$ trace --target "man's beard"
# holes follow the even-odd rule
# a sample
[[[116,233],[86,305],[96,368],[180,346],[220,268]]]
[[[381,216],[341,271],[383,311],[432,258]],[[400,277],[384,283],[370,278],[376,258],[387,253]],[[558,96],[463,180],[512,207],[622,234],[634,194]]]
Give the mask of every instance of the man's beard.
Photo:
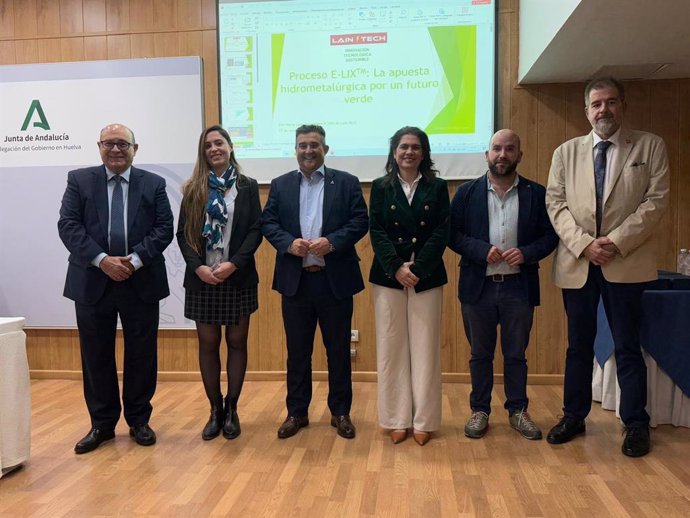
[[[507,165],[503,171],[500,171],[497,167],[495,162],[488,162],[488,166],[491,173],[497,176],[509,176],[513,174],[516,170],[518,163],[516,162],[511,162]]]
[[[613,117],[607,117],[599,119],[595,123],[595,129],[598,134],[608,135],[612,135],[617,129],[617,123]]]

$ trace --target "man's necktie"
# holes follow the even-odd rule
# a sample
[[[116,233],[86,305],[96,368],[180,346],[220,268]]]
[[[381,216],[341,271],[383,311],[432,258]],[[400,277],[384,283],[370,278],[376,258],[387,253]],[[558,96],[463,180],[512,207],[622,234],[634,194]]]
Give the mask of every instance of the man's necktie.
[[[606,154],[608,148],[612,143],[608,141],[601,141],[596,145],[597,151],[594,162],[594,170],[596,194],[596,226],[597,236],[599,236],[602,222],[603,203],[605,179],[607,162]]]
[[[124,213],[124,204],[122,182],[123,180],[120,175],[115,175],[111,180],[115,182],[111,202],[110,227],[110,255],[115,256],[127,256],[125,236]]]

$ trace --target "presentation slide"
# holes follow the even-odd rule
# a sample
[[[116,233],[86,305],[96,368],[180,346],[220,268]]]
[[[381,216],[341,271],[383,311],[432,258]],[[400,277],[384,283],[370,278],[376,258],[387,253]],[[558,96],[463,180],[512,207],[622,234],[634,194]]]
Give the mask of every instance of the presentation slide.
[[[381,1],[304,0],[262,1],[219,1],[219,63],[222,124],[230,131],[238,159],[249,175],[264,183],[295,166],[294,154],[295,128],[306,123],[320,123],[326,130],[330,151],[326,164],[348,170],[366,181],[382,175],[391,135],[402,126],[420,126],[430,137],[433,157],[442,176],[450,178],[473,178],[485,173],[484,152],[494,127],[495,69],[495,2],[491,0],[431,0],[420,4],[417,0]]]

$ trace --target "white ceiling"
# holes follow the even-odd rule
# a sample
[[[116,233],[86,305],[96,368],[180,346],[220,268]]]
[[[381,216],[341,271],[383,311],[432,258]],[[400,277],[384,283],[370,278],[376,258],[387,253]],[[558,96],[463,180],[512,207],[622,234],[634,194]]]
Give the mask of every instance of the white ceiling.
[[[576,4],[571,14],[564,13],[565,20],[559,28],[554,28],[555,35],[539,47],[543,49],[528,59],[534,63],[526,70],[521,67],[519,80],[520,84],[586,81],[595,76],[612,75],[622,79],[655,79],[690,78],[690,0],[580,0],[576,2],[569,0],[571,4]],[[542,25],[544,32],[553,20],[548,18],[550,13],[544,8],[545,0],[534,2],[523,0],[520,5],[521,31],[529,26],[530,34],[520,34],[521,43],[520,56],[523,61],[523,40]],[[549,0],[555,4],[564,0]]]

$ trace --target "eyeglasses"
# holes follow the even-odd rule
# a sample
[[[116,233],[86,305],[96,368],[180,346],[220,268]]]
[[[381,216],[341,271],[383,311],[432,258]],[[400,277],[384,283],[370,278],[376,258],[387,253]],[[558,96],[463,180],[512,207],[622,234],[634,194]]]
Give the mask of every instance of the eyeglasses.
[[[125,141],[99,141],[99,144],[107,150],[112,150],[115,146],[121,151],[125,151],[129,149],[133,145],[129,142]]]

